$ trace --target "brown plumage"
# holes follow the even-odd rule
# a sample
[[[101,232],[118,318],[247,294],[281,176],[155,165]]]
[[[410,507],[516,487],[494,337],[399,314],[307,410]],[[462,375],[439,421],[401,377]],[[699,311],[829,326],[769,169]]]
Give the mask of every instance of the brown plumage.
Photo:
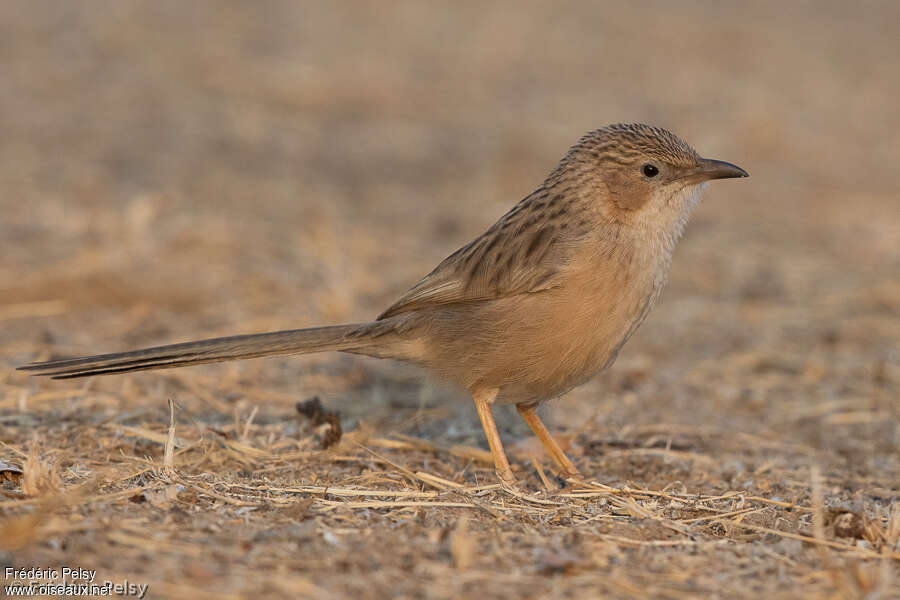
[[[590,132],[575,144],[539,188],[520,202],[480,236],[448,257],[373,322],[223,338],[89,357],[36,363],[21,368],[39,375],[66,378],[175,367],[245,358],[336,350],[413,362],[472,392],[501,479],[509,483],[513,478],[490,412],[491,402],[514,403],[566,476],[578,472],[549,435],[534,410],[537,404],[571,390],[613,363],[619,351],[647,315],[665,283],[674,247],[706,180],[747,176],[746,172],[732,164],[702,158],[682,140],[664,129],[640,124],[613,125]]]

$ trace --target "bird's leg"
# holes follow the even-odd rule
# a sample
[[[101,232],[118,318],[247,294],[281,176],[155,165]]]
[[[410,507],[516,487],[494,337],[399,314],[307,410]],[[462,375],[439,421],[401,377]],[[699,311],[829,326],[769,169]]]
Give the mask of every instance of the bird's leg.
[[[494,460],[496,473],[503,483],[509,485],[514,485],[516,481],[503,448],[491,410],[491,405],[499,392],[499,388],[473,390],[473,399]]]
[[[542,443],[545,449],[556,464],[563,471],[562,475],[566,478],[579,477],[579,472],[553,438],[537,414],[535,404],[519,404],[516,407],[520,415],[523,419],[530,427],[534,433]]]

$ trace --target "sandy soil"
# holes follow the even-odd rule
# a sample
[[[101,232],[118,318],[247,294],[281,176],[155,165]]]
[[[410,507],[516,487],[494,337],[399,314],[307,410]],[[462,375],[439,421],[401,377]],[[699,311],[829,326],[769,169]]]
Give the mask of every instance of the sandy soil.
[[[0,567],[96,568],[96,579],[149,585],[152,598],[569,598],[900,598],[900,210],[897,3],[649,2],[628,7],[598,3],[164,2],[0,3],[0,549]],[[543,410],[592,486],[563,485],[513,410],[497,413],[526,496],[497,490],[476,416],[466,397],[402,365],[337,354],[253,361],[73,382],[36,381],[13,369],[26,361],[200,338],[371,318],[446,255],[476,235],[537,185],[570,144],[588,129],[619,121],[645,121],[671,128],[705,155],[740,163],[753,177],[712,186],[676,254],[669,289],[610,371]],[[297,414],[295,403],[315,396],[338,416],[344,434],[337,446],[320,448],[333,429]]]

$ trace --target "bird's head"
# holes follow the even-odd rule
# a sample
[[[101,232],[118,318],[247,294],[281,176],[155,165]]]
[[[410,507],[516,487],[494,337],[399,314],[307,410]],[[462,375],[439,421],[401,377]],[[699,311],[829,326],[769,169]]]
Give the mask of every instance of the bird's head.
[[[748,173],[741,168],[728,162],[700,157],[691,146],[667,130],[643,124],[615,124],[588,133],[572,148],[561,166],[565,170],[574,169],[578,178],[593,183],[594,196],[605,218],[648,234],[654,233],[677,239],[706,182],[716,179],[747,177]]]

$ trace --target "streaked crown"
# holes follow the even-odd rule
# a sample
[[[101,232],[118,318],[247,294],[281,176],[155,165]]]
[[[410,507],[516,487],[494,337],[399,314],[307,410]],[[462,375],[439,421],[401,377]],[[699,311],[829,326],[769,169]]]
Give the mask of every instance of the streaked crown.
[[[572,149],[578,153],[585,152],[599,159],[628,164],[645,157],[653,158],[676,167],[691,167],[696,166],[700,157],[694,149],[684,141],[666,129],[638,123],[631,124],[614,124],[586,133]]]

